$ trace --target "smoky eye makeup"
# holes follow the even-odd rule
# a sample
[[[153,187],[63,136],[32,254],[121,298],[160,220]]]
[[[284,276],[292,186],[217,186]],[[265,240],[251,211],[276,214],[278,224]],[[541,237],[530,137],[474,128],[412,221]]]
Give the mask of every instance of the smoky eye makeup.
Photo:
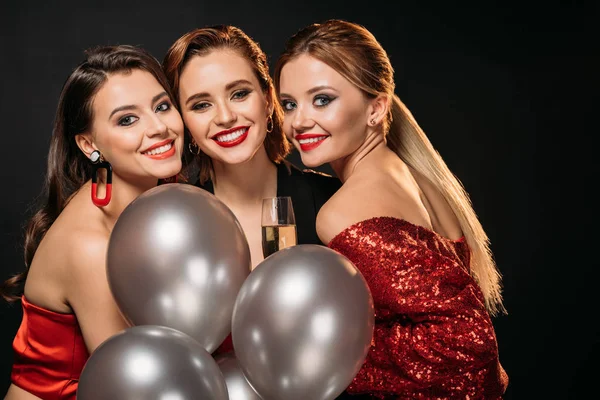
[[[249,89],[243,88],[245,89],[239,89],[234,92],[231,97],[233,101],[234,100],[242,100],[246,98],[252,91],[253,90]]]
[[[171,105],[169,101],[163,101],[165,102],[161,102],[155,109],[155,112],[161,112],[168,111],[171,107]]]
[[[313,97],[313,105],[318,108],[327,106],[329,104],[337,98],[336,96],[333,96],[325,94],[319,94]]]
[[[210,105],[211,104],[205,101],[203,101],[201,102],[195,103],[191,105],[190,109],[193,111],[203,111],[207,109]]]
[[[288,99],[284,99],[280,101],[280,103],[285,113],[291,111],[296,108],[296,103],[293,101]]]
[[[136,122],[139,118],[137,116],[133,115],[129,114],[131,115],[126,115],[121,117],[117,120],[117,124],[120,126],[126,127],[131,125]]]

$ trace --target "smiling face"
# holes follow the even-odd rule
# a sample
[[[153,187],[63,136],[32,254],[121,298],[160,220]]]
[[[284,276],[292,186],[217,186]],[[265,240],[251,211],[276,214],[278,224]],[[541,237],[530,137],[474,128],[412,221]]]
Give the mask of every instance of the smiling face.
[[[215,50],[204,56],[193,56],[182,71],[179,86],[179,96],[183,119],[194,140],[203,152],[215,161],[227,164],[238,164],[250,160],[263,145],[267,128],[267,116],[271,114],[266,96],[248,61],[233,50],[221,49]]]
[[[114,173],[124,178],[166,178],[177,174],[181,168],[181,154],[183,143],[183,123],[180,115],[173,105],[164,89],[151,73],[141,70],[132,70],[131,73],[121,73],[111,74],[95,96],[92,104],[93,118],[91,129],[91,142],[112,165]]]
[[[280,98],[285,112],[284,131],[299,151],[304,165],[311,167],[316,167],[348,156],[355,152],[365,140],[368,130],[368,119],[370,114],[369,101],[361,90],[325,63],[307,54],[303,54],[287,62],[282,69],[280,77]]]

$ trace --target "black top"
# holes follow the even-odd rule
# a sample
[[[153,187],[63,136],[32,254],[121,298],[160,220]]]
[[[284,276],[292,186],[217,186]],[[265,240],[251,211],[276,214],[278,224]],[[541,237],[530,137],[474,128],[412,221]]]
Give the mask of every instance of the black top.
[[[287,196],[291,197],[296,221],[297,237],[298,244],[323,244],[318,237],[315,224],[317,214],[322,206],[341,186],[341,182],[336,178],[326,174],[308,169],[301,170],[287,161],[284,161],[277,165],[277,196],[282,197]],[[214,195],[214,188],[211,180],[202,185],[197,180],[195,185],[206,190]]]
[[[314,244],[323,245],[316,232],[316,217],[319,210],[341,186],[341,180],[326,174],[308,169],[301,170],[289,162],[285,161],[277,165],[277,197],[290,196],[292,200],[296,222],[298,244]],[[195,185],[214,194],[214,187],[211,180],[202,185],[197,180]],[[357,400],[370,398],[366,396],[351,396],[344,392],[336,400],[348,399]]]

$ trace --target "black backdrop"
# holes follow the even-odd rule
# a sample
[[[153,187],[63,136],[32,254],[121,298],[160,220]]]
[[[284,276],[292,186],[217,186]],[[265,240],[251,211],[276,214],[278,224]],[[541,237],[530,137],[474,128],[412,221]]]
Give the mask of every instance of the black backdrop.
[[[499,6],[445,2],[415,5],[394,0],[392,9],[379,2],[298,1],[294,2],[159,1],[99,3],[63,2],[59,5],[5,2],[0,6],[0,112],[2,147],[0,160],[1,192],[1,279],[22,269],[22,226],[41,187],[56,101],[64,80],[81,58],[83,49],[100,44],[135,44],[148,48],[160,61],[171,43],[182,34],[196,27],[223,23],[237,25],[258,41],[274,63],[288,37],[302,26],[329,18],[343,18],[366,25],[387,49],[397,73],[397,91],[471,195],[476,210],[491,239],[495,257],[504,277],[505,297],[509,315],[494,319],[502,362],[511,379],[506,398],[580,398],[597,370],[598,334],[593,315],[584,309],[594,303],[593,292],[584,286],[599,265],[593,255],[592,212],[583,201],[591,196],[594,130],[585,130],[583,120],[591,115],[591,104],[582,101],[581,92],[594,92],[598,79],[591,74],[599,50],[588,46],[592,25],[597,18],[594,7],[581,2],[503,3]],[[11,363],[11,343],[20,321],[20,305],[0,305],[0,395],[8,387]],[[296,153],[290,159],[299,164]]]

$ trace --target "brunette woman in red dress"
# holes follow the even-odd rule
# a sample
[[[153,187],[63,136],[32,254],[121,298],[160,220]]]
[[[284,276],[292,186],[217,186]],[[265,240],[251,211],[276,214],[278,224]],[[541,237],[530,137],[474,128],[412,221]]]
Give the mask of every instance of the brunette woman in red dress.
[[[151,55],[141,49],[129,46],[94,48],[67,79],[60,96],[48,158],[48,167],[42,206],[29,223],[26,235],[25,252],[26,271],[6,282],[0,290],[5,300],[22,300],[23,319],[13,343],[15,354],[7,400],[43,399],[48,400],[75,399],[78,379],[89,354],[103,341],[127,327],[110,292],[105,271],[105,259],[110,232],[123,209],[143,192],[157,185],[158,180],[174,176],[180,171],[183,142],[183,122],[173,102],[173,98],[159,62]],[[19,292],[23,282],[25,292]]]
[[[470,203],[467,193],[445,164],[406,107],[394,93],[393,69],[387,54],[371,33],[363,27],[349,22],[334,20],[304,28],[291,38],[275,69],[275,81],[285,113],[284,131],[300,152],[304,164],[312,168],[329,162],[343,183],[342,187],[322,208],[317,217],[317,232],[322,241],[349,258],[365,276],[373,295],[376,309],[376,326],[372,346],[364,365],[347,390],[348,394],[362,394],[370,398],[395,399],[499,399],[505,391],[508,379],[499,362],[497,343],[490,316],[503,311],[499,275],[491,256],[488,239]]]

